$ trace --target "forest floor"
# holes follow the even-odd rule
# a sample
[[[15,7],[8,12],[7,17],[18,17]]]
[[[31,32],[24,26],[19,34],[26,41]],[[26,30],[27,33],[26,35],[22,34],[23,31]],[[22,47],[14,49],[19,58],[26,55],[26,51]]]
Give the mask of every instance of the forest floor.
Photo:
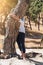
[[[27,34],[26,32],[25,44],[26,48],[27,59],[25,60],[20,60],[16,57],[14,58],[15,57],[8,59],[0,59],[0,65],[43,65],[43,41],[42,39],[43,35],[43,26],[41,24],[40,26],[40,30],[38,30],[37,25],[35,28],[35,24],[32,23],[32,29],[31,31],[29,27]],[[4,49],[3,48],[3,47],[4,43],[3,45],[4,40],[4,36],[0,34],[0,50]],[[18,48],[17,43],[16,44],[16,50],[18,54],[21,54]],[[40,41],[42,40],[42,42]]]
[[[22,60],[18,59],[18,57],[14,57],[9,59],[0,59],[0,65],[43,65],[43,58],[42,53],[43,49],[36,49],[38,50],[34,49],[26,49],[27,57],[24,61],[24,59]],[[20,53],[19,49],[16,49],[17,53],[20,54]]]

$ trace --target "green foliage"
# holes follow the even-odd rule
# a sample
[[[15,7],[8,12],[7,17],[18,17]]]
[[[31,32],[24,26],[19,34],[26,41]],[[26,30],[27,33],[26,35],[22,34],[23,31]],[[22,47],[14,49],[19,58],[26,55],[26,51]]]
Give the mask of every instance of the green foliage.
[[[27,12],[31,18],[32,20],[36,20],[38,14],[41,12],[42,8],[42,1],[40,0],[30,0],[30,6],[27,11]]]

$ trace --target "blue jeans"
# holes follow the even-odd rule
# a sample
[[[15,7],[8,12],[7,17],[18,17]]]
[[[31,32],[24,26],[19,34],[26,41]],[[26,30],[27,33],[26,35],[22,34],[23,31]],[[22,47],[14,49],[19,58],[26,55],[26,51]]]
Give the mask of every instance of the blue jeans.
[[[17,39],[17,43],[20,50],[21,51],[24,53],[25,53],[25,43],[24,45],[25,39],[25,33],[19,32]]]

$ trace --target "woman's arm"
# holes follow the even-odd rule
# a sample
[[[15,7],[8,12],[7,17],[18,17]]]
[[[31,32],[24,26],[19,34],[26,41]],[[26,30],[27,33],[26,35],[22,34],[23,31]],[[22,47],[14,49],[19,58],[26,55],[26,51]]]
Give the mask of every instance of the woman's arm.
[[[20,20],[18,16],[14,15],[10,15],[11,17],[18,21]]]

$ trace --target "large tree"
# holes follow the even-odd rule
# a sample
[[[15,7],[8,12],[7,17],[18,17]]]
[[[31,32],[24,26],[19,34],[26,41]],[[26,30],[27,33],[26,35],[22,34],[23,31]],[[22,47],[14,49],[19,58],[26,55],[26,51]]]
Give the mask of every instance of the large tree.
[[[11,52],[11,53],[14,53],[14,50],[15,50],[14,43],[16,41],[16,38],[18,33],[19,26],[18,26],[19,22],[15,22],[15,20],[13,20],[13,18],[10,17],[10,14],[16,15],[15,14],[21,17],[25,15],[26,11],[27,10],[28,4],[29,3],[29,0],[18,0],[18,2],[17,5],[15,6],[15,8],[11,9],[11,10],[7,18],[6,22],[9,22],[8,24],[12,21],[13,22],[14,21],[15,24],[14,25],[15,30],[13,30],[14,35],[12,35],[14,38],[12,38],[14,40],[14,42],[13,41],[11,42],[11,40],[9,40],[8,36],[6,39],[10,41],[10,43],[8,41],[7,42],[5,42],[5,44],[4,44],[4,51],[5,51],[5,53],[10,53]],[[10,31],[8,30],[8,32],[12,32],[11,30]],[[7,27],[8,29],[10,29]],[[17,26],[15,27],[15,26]],[[16,28],[18,28],[16,29]],[[7,33],[7,31],[6,32]],[[13,29],[13,28],[12,28]],[[9,34],[10,35],[10,34]],[[10,38],[11,38],[11,37]],[[8,43],[7,42],[8,42]],[[10,50],[11,49],[11,50]]]

